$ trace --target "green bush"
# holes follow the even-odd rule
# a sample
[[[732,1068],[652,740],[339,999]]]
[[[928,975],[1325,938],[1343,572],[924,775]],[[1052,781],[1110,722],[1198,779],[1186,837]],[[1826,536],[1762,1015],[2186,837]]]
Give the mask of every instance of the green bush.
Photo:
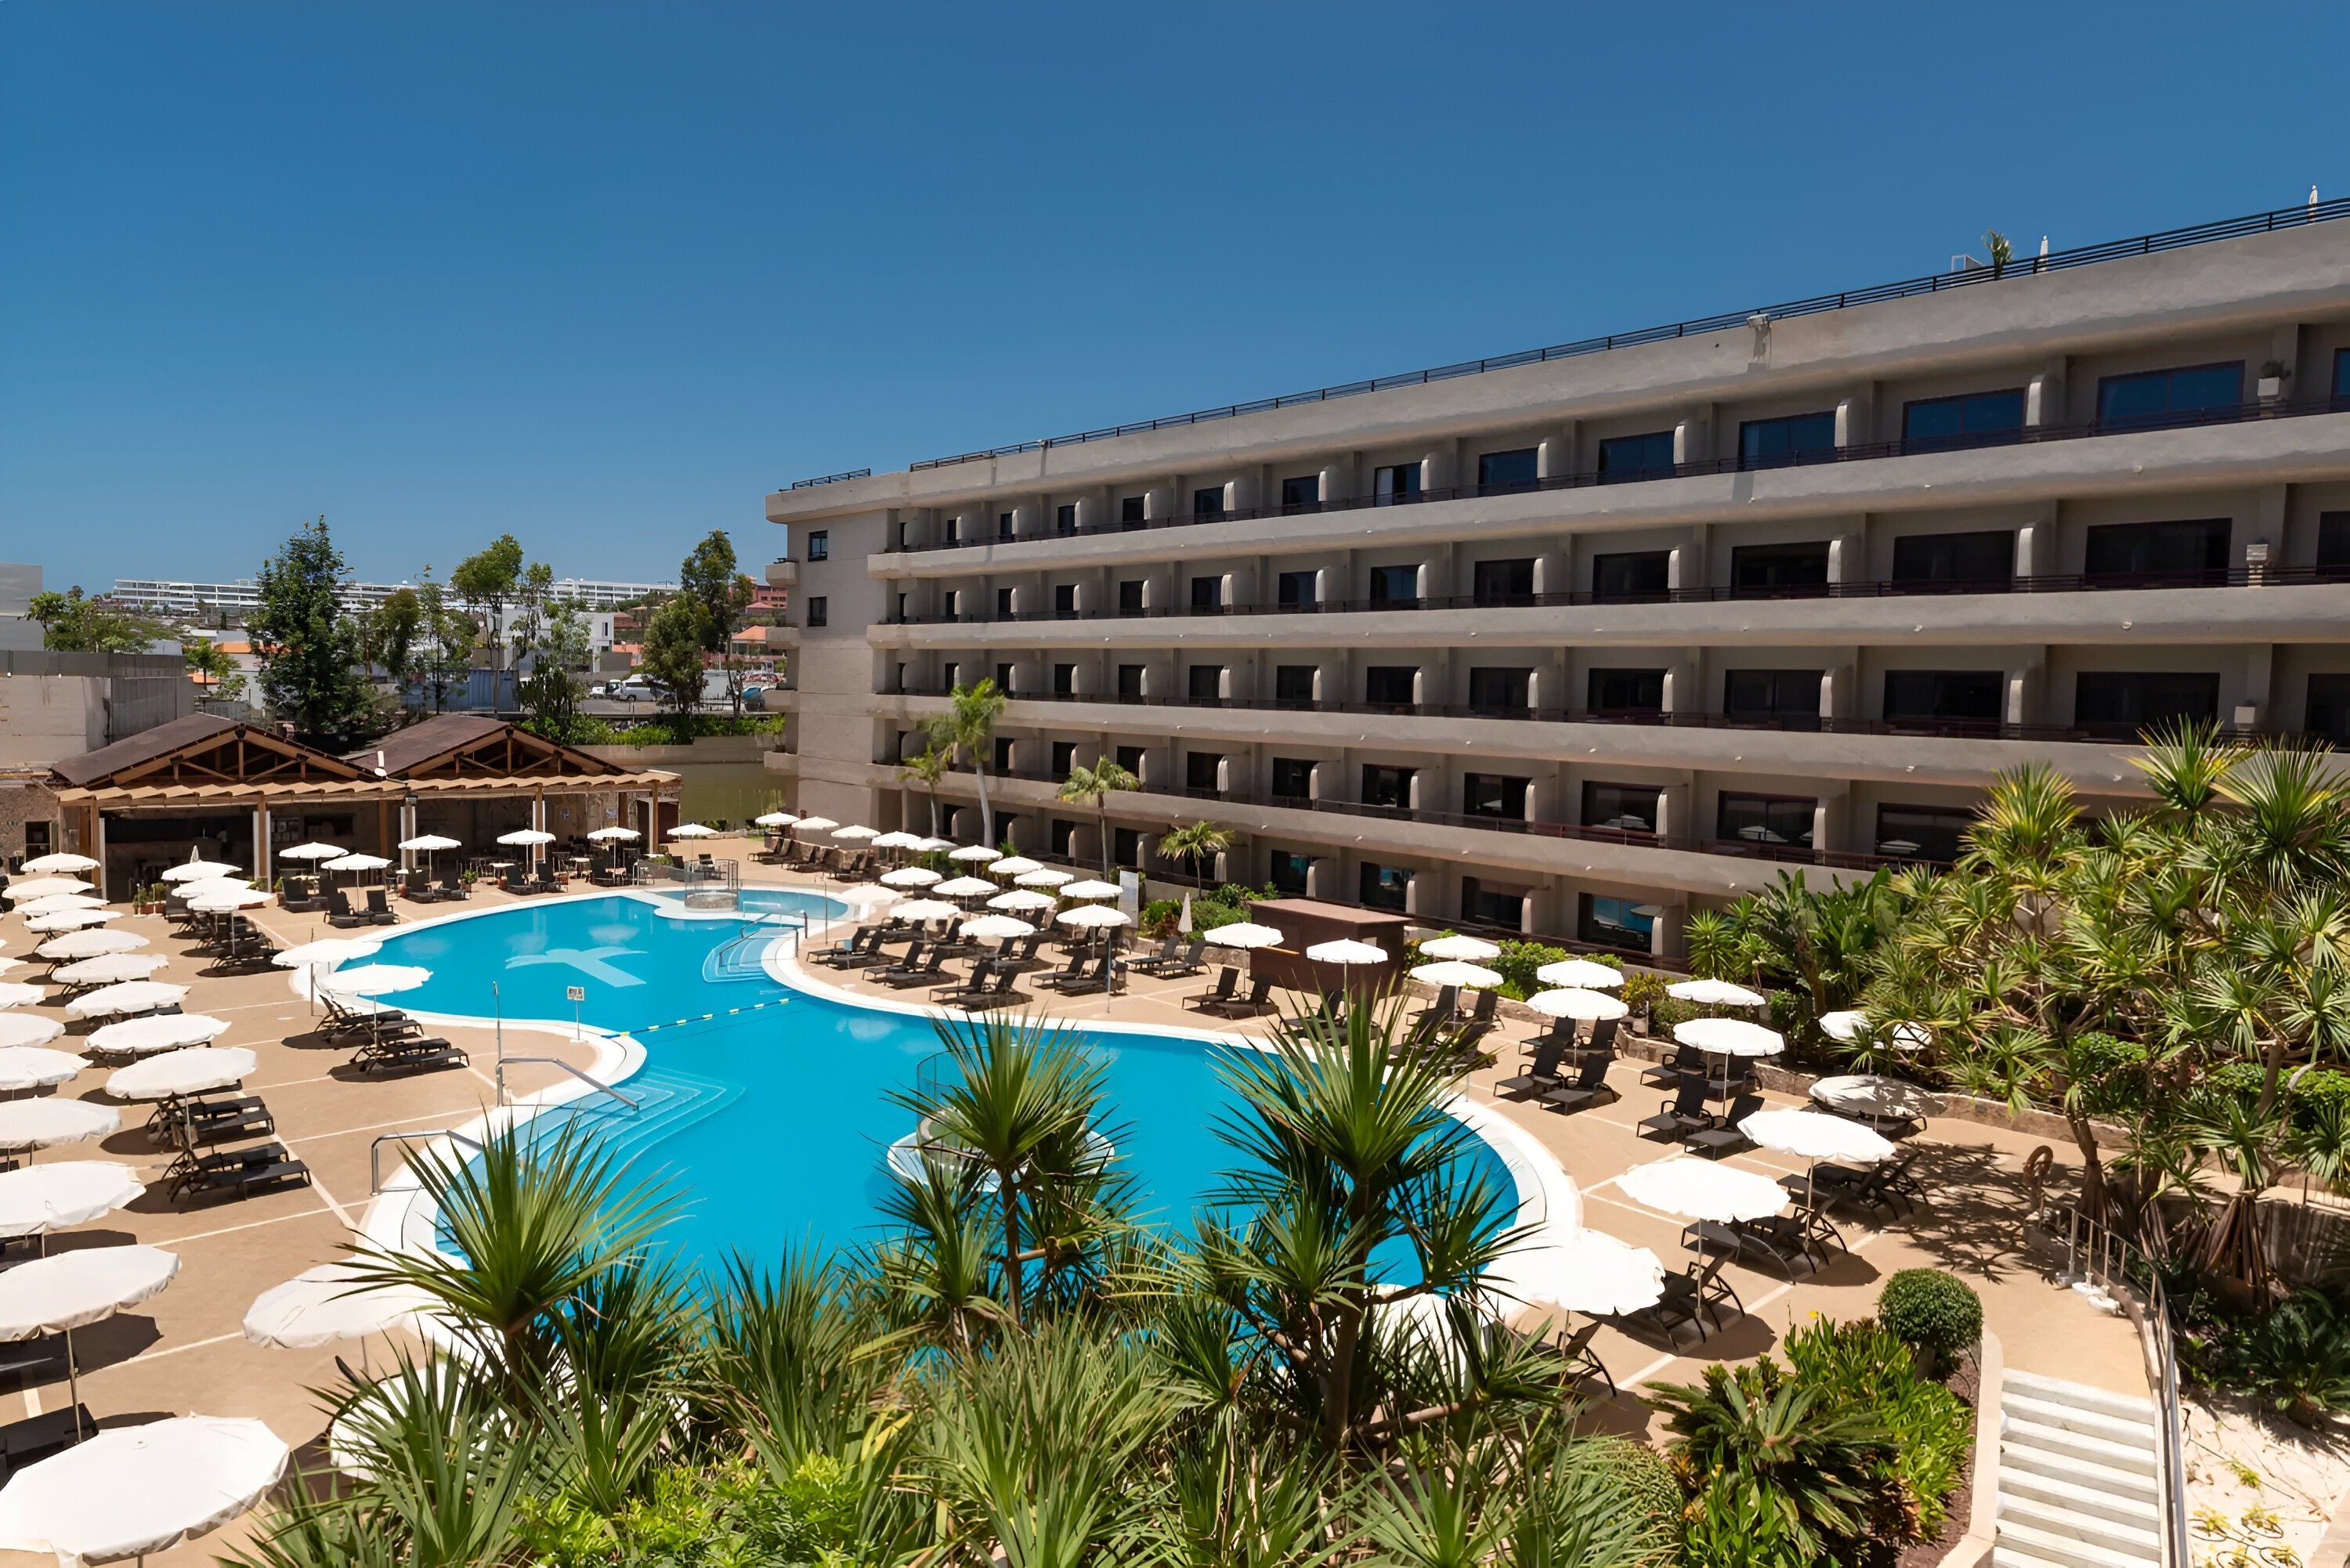
[[[1681,1486],[1665,1458],[1648,1444],[1623,1438],[1599,1438],[1602,1455],[1623,1495],[1627,1510],[1637,1516],[1657,1521],[1675,1549],[1661,1560],[1670,1562],[1679,1547],[1685,1498]]]
[[[1945,1386],[1920,1374],[1908,1345],[1893,1330],[1865,1320],[1844,1325],[1824,1318],[1788,1335],[1783,1345],[1801,1386],[1819,1392],[1827,1408],[1863,1410],[1880,1423],[1893,1439],[1881,1478],[1887,1486],[1871,1504],[1869,1534],[1879,1541],[1933,1540],[1939,1532],[1973,1443],[1974,1421],[1970,1408]],[[1905,1272],[1949,1281],[1950,1276],[1921,1270]]]
[[[2350,1410],[2350,1313],[2324,1292],[2306,1288],[2295,1291],[2262,1316],[2228,1328],[2220,1340],[2214,1380],[2225,1387],[2250,1392],[2266,1400],[2299,1425],[2315,1428],[2323,1412]]]
[[[1653,1023],[1655,1007],[1670,1000],[1666,996],[1667,980],[1654,971],[1642,971],[1628,975],[1618,995],[1631,1012],[1637,1016],[1646,1010]]]
[[[1545,944],[1523,941],[1504,941],[1499,944],[1502,951],[1488,966],[1503,975],[1503,994],[1520,1001],[1546,987],[1537,979],[1536,971],[1547,965],[1564,961],[1572,956],[1564,950]]]
[[[1898,1271],[1887,1281],[1877,1305],[1878,1321],[1901,1341],[1928,1349],[1940,1365],[1980,1340],[1982,1327],[1982,1305],[1976,1292],[1953,1275],[1942,1271],[1920,1268]]]

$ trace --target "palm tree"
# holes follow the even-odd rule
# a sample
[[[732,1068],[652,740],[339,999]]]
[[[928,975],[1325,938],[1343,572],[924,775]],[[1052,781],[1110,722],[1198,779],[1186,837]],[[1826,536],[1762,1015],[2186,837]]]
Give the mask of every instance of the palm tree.
[[[929,722],[930,744],[951,757],[959,750],[969,757],[976,778],[983,815],[983,843],[995,844],[992,807],[987,788],[987,769],[993,733],[1007,700],[992,678],[984,677],[970,686],[957,685],[951,696],[951,710]]]
[[[1203,866],[1229,847],[1232,841],[1232,834],[1211,823],[1202,820],[1172,830],[1160,840],[1159,848],[1163,856],[1190,861],[1195,880],[1203,878]]]
[[[1140,788],[1140,780],[1133,774],[1107,757],[1098,757],[1094,767],[1075,766],[1056,792],[1056,798],[1069,804],[1092,804],[1099,814],[1103,877],[1107,881],[1111,871],[1110,835],[1107,819],[1106,795],[1114,791],[1131,791]]]
[[[923,785],[929,799],[931,820],[931,837],[939,838],[941,823],[937,787],[951,761],[949,751],[941,748],[934,738],[918,755],[901,762],[898,771],[900,781]]]

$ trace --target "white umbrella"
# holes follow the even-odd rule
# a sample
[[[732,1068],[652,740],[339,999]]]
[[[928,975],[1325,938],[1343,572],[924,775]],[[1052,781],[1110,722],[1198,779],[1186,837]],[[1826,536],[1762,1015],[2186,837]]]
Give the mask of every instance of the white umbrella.
[[[1045,868],[1040,861],[1022,855],[997,857],[989,865],[989,874],[1015,877]]]
[[[1878,1119],[1905,1121],[1934,1114],[1941,1109],[1939,1099],[1915,1083],[1879,1075],[1843,1075],[1818,1079],[1811,1087],[1811,1098],[1836,1112]]]
[[[236,910],[263,907],[271,901],[273,895],[263,889],[226,887],[217,888],[207,884],[188,898],[187,909],[196,913],[225,913]]]
[[[151,939],[136,932],[92,929],[66,933],[44,942],[35,950],[36,956],[54,961],[74,961],[114,953],[132,951],[151,946]]]
[[[964,922],[960,928],[962,936],[976,940],[1008,940],[1026,937],[1035,933],[1036,928],[1028,922],[1006,915],[993,914],[974,918]]]
[[[934,894],[951,898],[972,898],[991,895],[997,891],[996,885],[982,878],[965,876],[957,877],[937,885],[931,890]]]
[[[1015,888],[986,899],[987,906],[994,909],[1014,911],[1051,909],[1058,902],[1052,894],[1025,888]]]
[[[1456,960],[1419,965],[1409,971],[1410,979],[1433,986],[1474,989],[1488,989],[1501,985],[1503,978],[1497,971]]]
[[[74,1227],[130,1204],[146,1189],[131,1167],[112,1162],[75,1160],[27,1166],[0,1174],[0,1237],[14,1238]]]
[[[1731,1223],[1760,1219],[1778,1213],[1785,1205],[1786,1194],[1768,1177],[1741,1168],[1689,1158],[1675,1158],[1635,1168],[1617,1178],[1617,1188],[1635,1201],[1655,1210],[1700,1220]]]
[[[36,1046],[18,1045],[0,1047],[0,1093],[58,1085],[72,1079],[88,1064],[81,1056]]]
[[[96,890],[92,884],[78,877],[35,877],[13,882],[4,890],[11,907],[19,908],[39,898],[56,895],[88,894]]]
[[[317,842],[309,842],[274,852],[274,857],[279,860],[326,861],[342,857],[350,852],[343,846]]]
[[[1177,924],[1178,932],[1187,936],[1194,930],[1194,912],[1191,894],[1188,889],[1184,895]]]
[[[78,985],[100,985],[149,978],[171,961],[166,956],[123,952],[106,954],[66,964],[54,971],[51,978],[61,983]]]
[[[105,907],[103,900],[88,894],[51,894],[31,899],[16,907],[16,912],[23,917],[33,918],[68,910],[101,909]]]
[[[0,958],[0,974],[5,974],[17,968],[23,967],[26,961],[12,958]]]
[[[1822,1013],[1817,1021],[1822,1032],[1840,1043],[1851,1044],[1860,1040],[1872,1032],[1865,1013],[1858,1010],[1842,1010]],[[1922,1026],[1903,1021],[1888,1026],[1877,1025],[1873,1033],[1896,1050],[1907,1053],[1923,1049],[1931,1040]]]
[[[827,831],[840,826],[836,820],[819,815],[799,817],[796,826],[801,832],[812,834]]]
[[[432,1298],[413,1287],[368,1282],[348,1264],[329,1262],[308,1270],[257,1296],[242,1321],[244,1336],[255,1345],[300,1350],[401,1328],[421,1332],[421,1321],[431,1314]]]
[[[765,827],[779,827],[791,826],[800,820],[791,813],[778,811],[760,815],[753,819],[755,826]]]
[[[1496,1286],[1532,1306],[1604,1316],[1637,1312],[1655,1304],[1662,1295],[1664,1270],[1653,1250],[1634,1247],[1606,1232],[1579,1228],[1560,1242],[1523,1249],[1508,1255],[1499,1269],[1507,1278]]]
[[[1247,921],[1236,921],[1214,928],[1202,933],[1203,940],[1211,945],[1244,950],[1272,947],[1283,940],[1283,934],[1275,929]]]
[[[1698,979],[1672,983],[1667,987],[1667,993],[1674,999],[1707,1006],[1749,1007],[1763,1005],[1768,999],[1750,989],[1720,980]]]
[[[495,841],[502,845],[515,846],[532,846],[546,845],[556,841],[554,834],[536,829],[525,828],[513,831],[498,836]]]
[[[1624,984],[1624,975],[1620,970],[1590,960],[1572,959],[1540,967],[1535,977],[1545,985],[1596,990],[1614,989]]]
[[[46,989],[40,985],[20,982],[0,981],[0,1009],[36,1004],[46,997]]]
[[[1125,926],[1131,923],[1130,918],[1119,909],[1097,905],[1082,905],[1061,912],[1057,917],[1059,923],[1076,929],[1107,929]]]
[[[1777,1054],[1784,1049],[1783,1037],[1775,1032],[1742,1020],[1721,1018],[1700,1018],[1674,1024],[1672,1033],[1677,1042],[1711,1054],[1750,1058]]]
[[[973,845],[951,850],[948,857],[951,860],[966,863],[983,863],[993,862],[1004,857],[1000,851],[985,846]]]
[[[417,966],[371,963],[328,972],[319,983],[322,989],[338,995],[373,997],[414,989],[432,980],[432,971]]]
[[[207,1044],[228,1031],[229,1022],[205,1014],[151,1014],[100,1027],[87,1036],[86,1048],[99,1054],[140,1056]]]
[[[923,841],[920,836],[899,830],[881,834],[872,840],[873,846],[878,848],[908,849],[918,848]]]
[[[1341,939],[1313,945],[1306,950],[1306,957],[1313,961],[1354,966],[1388,962],[1391,955],[1375,945],[1349,939]]]
[[[1741,1131],[1759,1147],[1812,1160],[1829,1159],[1875,1164],[1896,1154],[1896,1147],[1873,1130],[1846,1118],[1802,1109],[1774,1109],[1754,1113],[1738,1125]]]
[[[1560,988],[1539,992],[1527,998],[1527,1005],[1549,1017],[1596,1021],[1619,1020],[1627,1015],[1628,1008],[1618,999],[1597,992],[1576,988]]]
[[[911,846],[918,851],[923,853],[935,853],[950,851],[955,847],[952,841],[948,839],[934,837],[924,837]]]
[[[1067,883],[1058,888],[1057,891],[1061,898],[1086,900],[1119,896],[1121,890],[1117,885],[1093,878],[1087,878]]]
[[[332,873],[356,873],[386,869],[392,864],[385,857],[369,854],[352,853],[325,863],[319,869]]]
[[[150,980],[124,982],[90,991],[65,1003],[68,1016],[81,1019],[120,1016],[147,1012],[182,1002],[189,992],[189,987]]]
[[[331,966],[353,960],[373,956],[380,949],[380,940],[363,937],[359,939],[321,939],[281,950],[272,956],[271,962],[277,967],[291,969],[307,969],[320,965]]]
[[[21,868],[24,872],[32,876],[71,875],[95,868],[99,864],[96,859],[72,852],[55,852],[26,860]]]
[[[861,884],[842,889],[832,896],[852,905],[880,907],[900,898],[904,896],[899,890],[878,884]]]
[[[65,1033],[65,1025],[60,1020],[46,1016],[11,1012],[0,1012],[0,1048],[43,1046]]]
[[[244,1514],[277,1484],[286,1470],[289,1449],[263,1422],[249,1419],[191,1416],[109,1429],[16,1473],[0,1492],[0,1548],[55,1553],[62,1568],[156,1552]]]
[[[905,867],[883,874],[878,880],[889,887],[916,889],[930,887],[943,880],[941,873],[920,867]]]
[[[1050,867],[1040,868],[1017,874],[1014,879],[1018,886],[1038,888],[1056,888],[1076,880],[1074,874]],[[998,862],[989,867],[991,875],[1003,872],[1003,862]]]
[[[1481,939],[1455,934],[1433,939],[1419,944],[1419,952],[1425,959],[1434,961],[1456,961],[1480,963],[1499,956],[1500,945]]]
[[[961,906],[945,900],[934,898],[910,899],[894,905],[889,912],[895,917],[920,923],[953,919],[963,913]]]
[[[70,1098],[39,1097],[0,1102],[0,1150],[22,1152],[109,1136],[120,1127],[120,1113],[111,1107]]]
[[[402,851],[432,853],[463,847],[462,841],[444,836],[429,834],[400,841],[396,846]]]
[[[179,1255],[152,1246],[134,1244],[78,1250],[29,1260],[0,1275],[0,1341],[23,1341],[57,1333],[65,1335],[71,1407],[78,1411],[78,1368],[72,1344],[72,1331],[151,1299],[169,1285],[181,1269]]]
[[[877,839],[879,836],[879,831],[862,825],[850,825],[834,829],[830,836],[836,839],[853,840]]]
[[[682,839],[695,839],[716,836],[716,830],[699,823],[688,822],[670,830],[668,836],[672,838]]]
[[[608,826],[590,831],[585,836],[588,840],[598,842],[619,841],[632,841],[640,838],[641,835],[637,830],[619,826]]]
[[[121,911],[108,909],[72,909],[56,911],[26,919],[26,931],[39,934],[70,932],[105,924],[120,918]]]
[[[253,1050],[208,1046],[172,1050],[116,1071],[107,1079],[106,1093],[120,1100],[141,1101],[177,1097],[233,1086],[256,1069],[258,1060]]]
[[[167,883],[196,882],[237,874],[239,867],[230,863],[198,860],[192,860],[168,867],[161,873],[161,879]],[[281,858],[287,852],[280,851]]]

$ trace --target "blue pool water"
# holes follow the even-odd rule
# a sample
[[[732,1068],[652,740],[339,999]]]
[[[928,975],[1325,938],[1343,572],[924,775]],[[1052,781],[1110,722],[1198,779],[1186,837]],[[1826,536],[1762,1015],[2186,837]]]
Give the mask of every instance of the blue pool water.
[[[570,1023],[567,986],[583,986],[585,1023],[633,1033],[647,1049],[647,1065],[620,1087],[640,1104],[632,1113],[598,1096],[568,1110],[642,1168],[671,1179],[689,1206],[664,1238],[688,1261],[713,1266],[736,1251],[769,1262],[795,1244],[836,1248],[871,1241],[880,1224],[888,1146],[911,1129],[911,1118],[888,1096],[914,1086],[918,1065],[941,1049],[929,1020],[796,992],[771,980],[757,960],[780,928],[749,919],[675,920],[637,898],[553,900],[387,937],[377,961],[428,967],[434,978],[396,1000],[414,1011]],[[1076,1036],[1104,1066],[1108,1126],[1125,1168],[1137,1179],[1146,1217],[1180,1225],[1236,1158],[1214,1130],[1232,1099],[1213,1071],[1220,1047],[1174,1036],[1079,1030]],[[825,918],[824,898],[779,889],[744,896],[768,916]],[[1513,1190],[1506,1168],[1485,1144],[1471,1141],[1498,1190]],[[530,1054],[539,1035],[509,1033],[508,1054]]]

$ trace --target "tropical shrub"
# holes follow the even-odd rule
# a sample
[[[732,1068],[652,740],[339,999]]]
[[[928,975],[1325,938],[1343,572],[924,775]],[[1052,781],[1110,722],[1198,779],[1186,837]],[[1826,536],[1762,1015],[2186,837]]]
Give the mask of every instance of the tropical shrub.
[[[1661,975],[1648,970],[1629,974],[1617,994],[1633,1014],[1648,1016],[1655,1028],[1655,1009],[1671,1000],[1666,994],[1669,981]]]
[[[1678,1555],[1680,1545],[1682,1515],[1685,1501],[1679,1483],[1669,1463],[1654,1449],[1643,1443],[1619,1438],[1597,1439],[1602,1455],[1624,1495],[1626,1509],[1636,1518],[1660,1521],[1667,1540],[1660,1542],[1660,1561],[1670,1562]]]
[[[2219,1342],[2216,1372],[2223,1386],[2248,1391],[2267,1401],[2299,1425],[2314,1428],[2324,1412],[2350,1410],[2350,1314],[2336,1298],[2315,1289],[2296,1290],[2263,1314],[2230,1326]]]
[[[1884,1327],[1903,1342],[1927,1349],[1939,1366],[1981,1339],[1983,1318],[1981,1298],[1973,1289],[1948,1272],[1922,1268],[1898,1271],[1888,1279],[1878,1300],[1877,1318]]]
[[[1503,941],[1499,944],[1502,952],[1487,965],[1503,975],[1503,993],[1518,1001],[1547,987],[1537,977],[1537,971],[1547,965],[1565,961],[1571,956],[1566,950],[1545,944],[1523,941]]]
[[[1887,1328],[1866,1320],[1843,1324],[1824,1318],[1789,1334],[1783,1346],[1801,1383],[1822,1392],[1830,1407],[1866,1410],[1882,1424],[1892,1438],[1870,1514],[1872,1538],[1885,1543],[1935,1539],[1941,1530],[1949,1499],[1961,1478],[1973,1443],[1974,1421],[1969,1407],[1946,1387],[1919,1372],[1907,1345]]]

